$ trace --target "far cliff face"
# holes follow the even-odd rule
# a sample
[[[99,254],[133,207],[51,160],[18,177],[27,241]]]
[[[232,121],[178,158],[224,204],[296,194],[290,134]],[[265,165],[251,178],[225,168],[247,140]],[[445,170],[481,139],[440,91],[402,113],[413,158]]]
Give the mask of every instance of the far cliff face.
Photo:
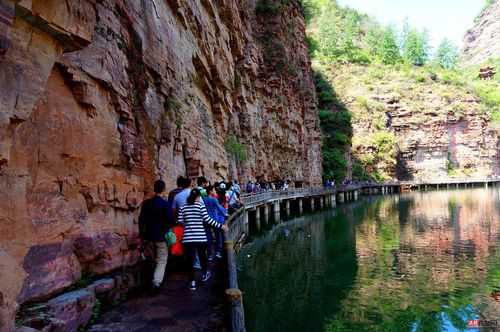
[[[463,84],[450,84],[450,80],[445,72],[434,72],[427,68],[413,68],[409,71],[402,67],[385,67],[381,65],[366,66],[352,65],[331,65],[326,72],[341,101],[351,113],[353,130],[352,147],[353,158],[371,175],[382,180],[405,180],[422,181],[468,177],[480,178],[500,175],[500,146],[499,125],[492,118],[481,99]]]
[[[0,3],[0,331],[11,329],[17,303],[48,298],[70,286],[83,275],[99,275],[137,262],[137,214],[139,205],[155,179],[163,177],[172,188],[177,175],[205,175],[214,181],[223,178],[237,178],[243,181],[261,176],[269,180],[283,177],[309,185],[321,184],[321,142],[312,74],[305,39],[304,17],[298,1],[279,2],[272,12],[257,11],[255,0],[149,0],[91,0],[71,1],[49,0],[5,0]]]
[[[492,5],[485,9],[477,19],[475,25],[466,34],[464,38],[464,46],[462,52],[462,56],[464,64],[469,65],[479,64],[485,61],[489,58],[500,58],[500,0],[496,0]]]

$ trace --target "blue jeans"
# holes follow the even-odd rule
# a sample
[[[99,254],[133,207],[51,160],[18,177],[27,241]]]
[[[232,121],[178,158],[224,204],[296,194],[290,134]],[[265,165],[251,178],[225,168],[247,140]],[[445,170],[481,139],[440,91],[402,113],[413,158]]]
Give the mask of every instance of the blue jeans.
[[[220,228],[214,230],[216,242],[216,246],[215,248],[216,254],[222,254],[223,248],[223,233],[222,229],[218,229]]]
[[[207,247],[208,256],[212,256],[214,254],[213,245],[213,241],[215,238],[215,253],[218,254],[216,253],[222,254],[223,248],[223,234],[221,229],[214,229],[207,227],[205,230],[206,232],[208,248]]]

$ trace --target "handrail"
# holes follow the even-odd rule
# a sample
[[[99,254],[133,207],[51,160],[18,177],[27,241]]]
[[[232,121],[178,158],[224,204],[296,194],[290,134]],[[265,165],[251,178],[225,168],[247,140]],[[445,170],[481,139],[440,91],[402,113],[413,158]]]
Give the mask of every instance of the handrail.
[[[488,177],[486,178],[454,178],[444,179],[426,180],[406,181],[402,181],[398,183],[401,185],[427,185],[446,184],[450,184],[479,183],[496,182],[500,182],[500,177]]]
[[[372,183],[354,184],[330,188],[318,187],[281,190],[264,191],[256,194],[242,194],[241,199],[244,205],[230,216],[226,222],[229,227],[229,231],[225,235],[225,246],[227,259],[228,277],[228,288],[226,291],[226,297],[230,305],[230,320],[231,330],[237,332],[245,332],[245,326],[243,300],[243,293],[238,289],[237,270],[235,248],[240,241],[246,236],[248,219],[247,221],[245,209],[249,207],[252,208],[262,203],[274,200],[289,199],[293,198],[332,194],[369,188],[377,188],[408,185],[417,185],[417,182],[405,181],[400,182]],[[479,179],[467,179],[467,183],[474,182],[500,182],[500,176],[499,178]],[[462,183],[465,179],[453,179],[440,182],[422,183],[421,184]]]
[[[237,273],[237,267],[235,251],[235,245],[244,229],[244,218],[245,208],[242,207],[231,215],[226,222],[229,227],[229,231],[225,235],[225,247],[228,278],[228,287],[225,292],[227,300],[229,304],[230,312],[229,314],[231,331],[238,332],[245,332],[244,306],[243,305],[243,295],[238,286]]]
[[[395,181],[379,183],[364,183],[339,186],[332,188],[317,187],[282,190],[274,190],[264,191],[257,193],[245,193],[240,196],[244,204],[249,205],[254,205],[264,201],[275,199],[284,199],[291,198],[295,196],[310,196],[349,191],[357,190],[367,188],[376,188],[392,186],[423,185],[451,184],[462,183],[473,183],[500,182],[500,177],[490,177],[486,178],[459,178],[442,180],[420,181]]]

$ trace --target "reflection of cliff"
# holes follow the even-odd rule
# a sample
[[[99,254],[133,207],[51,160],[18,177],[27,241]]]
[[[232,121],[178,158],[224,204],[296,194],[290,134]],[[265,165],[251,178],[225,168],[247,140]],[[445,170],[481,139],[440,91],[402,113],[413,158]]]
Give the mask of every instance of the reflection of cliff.
[[[248,331],[320,331],[325,317],[338,309],[339,299],[345,297],[352,283],[356,268],[352,224],[344,219],[340,220],[327,214],[314,218],[320,220],[291,222],[276,229],[265,238],[257,240],[241,252],[239,257],[243,270],[240,274],[240,286],[247,295],[245,301]]]
[[[449,323],[459,327],[467,318],[500,316],[499,306],[491,298],[491,293],[499,290],[500,285],[498,260],[500,256],[500,199],[498,190],[470,190],[464,191],[417,193],[379,200],[366,209],[363,220],[356,228],[356,249],[359,267],[354,288],[342,304],[343,309],[328,325],[329,331],[341,331],[370,326],[371,331],[385,331],[390,329],[379,329],[380,326],[397,326],[397,330],[406,330],[412,326],[427,326],[421,331],[441,331],[442,326]]]
[[[499,230],[500,222],[499,210],[492,194],[498,196],[498,191],[473,190],[475,191],[464,191],[448,192],[440,191],[421,194],[413,200],[414,204],[410,217],[410,226],[403,229],[402,245],[406,245],[435,254],[440,253],[448,253],[451,249],[454,253],[471,255],[479,259],[488,257],[488,248],[495,245]]]

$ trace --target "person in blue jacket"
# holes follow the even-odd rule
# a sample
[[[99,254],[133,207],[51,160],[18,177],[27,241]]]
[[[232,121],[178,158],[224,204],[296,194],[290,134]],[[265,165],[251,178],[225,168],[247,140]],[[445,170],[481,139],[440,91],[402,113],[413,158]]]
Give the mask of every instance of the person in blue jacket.
[[[217,197],[216,191],[214,186],[210,185],[206,187],[207,196],[203,197],[204,202],[209,215],[213,219],[222,224],[224,224],[228,214],[227,210],[221,205],[216,197]],[[213,229],[215,236],[216,245],[215,246],[215,257],[219,259],[222,258],[223,242],[223,234],[221,229]],[[212,228],[206,228],[207,237],[208,243],[208,250],[209,262],[214,258],[212,245],[213,239]]]

